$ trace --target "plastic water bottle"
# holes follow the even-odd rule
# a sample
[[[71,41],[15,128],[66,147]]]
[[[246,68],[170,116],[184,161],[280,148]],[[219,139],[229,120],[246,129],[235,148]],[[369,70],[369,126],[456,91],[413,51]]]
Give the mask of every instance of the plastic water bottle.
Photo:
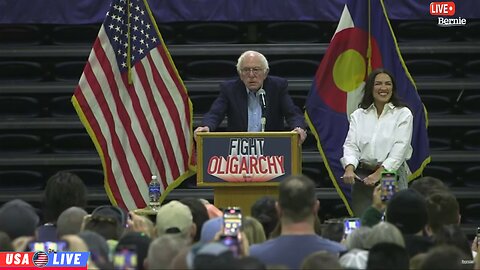
[[[158,210],[158,208],[160,205],[159,198],[160,200],[160,183],[158,180],[156,175],[152,175],[151,180],[148,187],[149,189],[149,206],[154,210]]]

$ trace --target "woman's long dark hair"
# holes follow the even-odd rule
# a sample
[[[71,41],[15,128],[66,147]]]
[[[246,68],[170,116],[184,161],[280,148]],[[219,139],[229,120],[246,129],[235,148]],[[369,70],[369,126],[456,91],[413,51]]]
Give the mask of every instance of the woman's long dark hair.
[[[388,71],[382,68],[380,68],[372,71],[368,76],[363,90],[364,94],[362,99],[359,105],[359,107],[363,109],[367,109],[374,101],[373,94],[373,90],[376,76],[382,73],[387,74],[390,78],[392,82],[392,95],[389,101],[396,107],[405,107],[406,105],[399,98],[397,94],[396,87],[396,83],[394,78],[392,74]]]

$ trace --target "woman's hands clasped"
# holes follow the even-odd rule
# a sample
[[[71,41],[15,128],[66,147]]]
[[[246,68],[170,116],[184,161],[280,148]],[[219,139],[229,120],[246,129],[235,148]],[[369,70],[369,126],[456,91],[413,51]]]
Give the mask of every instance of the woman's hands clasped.
[[[365,185],[373,186],[377,184],[380,181],[382,174],[383,169],[377,169],[376,171],[365,178],[364,177],[363,181]]]
[[[345,168],[345,172],[343,176],[341,178],[343,179],[344,183],[353,185],[356,179],[357,180],[361,182],[362,182],[366,185],[371,186],[375,186],[380,180],[382,175],[383,167],[381,167],[378,169],[373,173],[362,179],[357,175],[355,174],[354,169],[355,169],[353,165],[347,165]]]

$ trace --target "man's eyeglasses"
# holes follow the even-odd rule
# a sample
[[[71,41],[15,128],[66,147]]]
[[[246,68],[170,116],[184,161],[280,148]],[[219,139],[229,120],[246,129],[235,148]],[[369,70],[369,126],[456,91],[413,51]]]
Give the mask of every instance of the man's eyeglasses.
[[[250,74],[251,71],[254,75],[259,75],[264,69],[256,67],[254,68],[242,68],[241,71],[242,74],[246,75]]]

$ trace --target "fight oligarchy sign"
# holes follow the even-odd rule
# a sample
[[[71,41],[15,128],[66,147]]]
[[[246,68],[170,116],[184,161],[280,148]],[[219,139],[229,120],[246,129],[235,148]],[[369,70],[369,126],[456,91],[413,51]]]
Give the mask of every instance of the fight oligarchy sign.
[[[292,139],[287,132],[287,136],[281,137],[260,136],[242,137],[244,136],[235,137],[207,136],[203,137],[202,142],[201,160],[203,183],[214,183],[229,182],[234,183],[257,182],[276,182],[280,181],[286,176],[292,174]]]

